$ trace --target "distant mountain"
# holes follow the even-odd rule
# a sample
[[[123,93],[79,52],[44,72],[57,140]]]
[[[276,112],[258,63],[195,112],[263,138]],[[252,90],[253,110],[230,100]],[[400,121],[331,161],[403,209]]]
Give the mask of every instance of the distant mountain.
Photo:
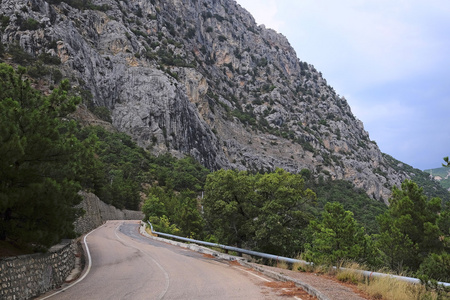
[[[430,177],[434,179],[435,181],[439,182],[442,187],[450,191],[450,168],[446,167],[439,167],[441,168],[429,169],[423,171],[427,173],[428,173]]]
[[[426,196],[431,197],[439,197],[445,202],[450,202],[450,195],[449,191],[445,188],[436,180],[431,178],[430,174],[425,171],[422,171],[399,161],[389,155],[383,153],[383,156],[388,164],[398,172],[401,172],[407,174],[408,178],[412,180],[417,183],[419,187],[422,187]]]
[[[370,139],[361,121],[355,118],[345,98],[338,95],[313,65],[300,61],[286,38],[273,30],[257,25],[253,17],[233,0],[150,0],[146,1],[126,0],[1,0],[0,5],[0,35],[1,39],[0,58],[10,63],[26,65],[28,75],[39,79],[39,84],[51,87],[63,77],[69,77],[89,108],[111,122],[115,128],[132,136],[141,146],[157,154],[169,152],[177,156],[190,155],[210,169],[229,168],[254,171],[270,171],[279,167],[291,172],[308,169],[316,179],[343,179],[349,181],[375,199],[386,203],[393,185],[398,185],[412,174],[392,165],[382,154],[376,143]]]

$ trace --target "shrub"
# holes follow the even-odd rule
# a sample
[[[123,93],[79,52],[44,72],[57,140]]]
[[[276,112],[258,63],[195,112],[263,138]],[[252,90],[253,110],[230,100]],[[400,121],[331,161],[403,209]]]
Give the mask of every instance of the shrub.
[[[92,112],[98,117],[102,120],[111,123],[112,121],[111,113],[110,111],[107,107],[103,106],[101,106],[93,108]]]
[[[61,64],[61,61],[59,57],[57,56],[52,56],[51,54],[47,53],[43,53],[39,55],[38,58],[40,60],[44,63],[49,64],[57,65]]]
[[[445,252],[441,254],[432,253],[428,256],[420,266],[418,274],[423,274],[427,276],[432,279],[445,282],[450,282],[450,254]]]
[[[20,30],[35,30],[39,29],[40,25],[40,23],[36,20],[32,18],[28,18],[28,19],[20,24]]]
[[[7,27],[10,21],[10,18],[7,16],[1,15],[0,18],[0,27],[3,29]]]
[[[24,51],[19,44],[13,44],[9,46],[8,51],[12,56],[12,60],[16,63],[22,65],[29,65],[36,60],[35,59],[32,55],[31,55]]]

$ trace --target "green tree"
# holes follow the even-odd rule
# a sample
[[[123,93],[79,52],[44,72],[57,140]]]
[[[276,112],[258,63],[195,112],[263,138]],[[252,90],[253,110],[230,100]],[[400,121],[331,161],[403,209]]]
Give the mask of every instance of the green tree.
[[[195,238],[200,237],[202,233],[204,228],[204,222],[203,218],[200,213],[197,199],[195,193],[188,190],[186,190],[177,195],[178,202],[177,200],[178,206],[176,212],[175,222],[180,229],[182,235],[188,237]]]
[[[140,148],[132,141],[130,137],[123,133],[111,133],[100,127],[86,127],[79,130],[77,135],[79,139],[88,144],[91,150],[95,152],[97,158],[88,165],[90,174],[92,181],[89,187],[100,199],[119,208],[134,209],[139,209],[139,205],[141,201],[139,192],[143,190],[141,184],[148,181],[148,177],[146,173],[150,167],[150,155]]]
[[[420,266],[419,273],[418,271],[419,276],[421,275],[425,275],[432,279],[444,282],[450,282],[450,254],[447,252],[443,252],[439,254],[435,253],[431,253],[423,262]]]
[[[304,181],[301,175],[289,173],[281,169],[277,169],[274,173],[258,174],[252,175],[245,171],[221,170],[208,175],[205,187],[205,196],[202,203],[204,208],[204,216],[208,227],[220,242],[230,245],[244,246],[253,249],[281,255],[295,255],[302,249],[305,236],[302,229],[306,228],[311,217],[307,212],[307,207],[313,204],[316,196],[312,191],[304,188]]]
[[[166,223],[169,222],[169,227],[173,225],[177,228],[177,233],[183,236],[198,237],[202,234],[204,227],[204,221],[199,209],[196,193],[186,190],[179,192],[174,192],[172,187],[159,187],[155,186],[150,189],[148,198],[146,200],[142,208],[145,215],[145,219],[154,219],[159,218],[159,221],[163,216],[167,218]]]
[[[221,243],[241,247],[253,237],[255,231],[253,219],[258,216],[257,212],[256,201],[254,197],[255,185],[255,178],[244,171],[226,170],[220,170],[208,175],[205,186],[205,196],[202,203],[204,207],[204,216],[207,223]]]
[[[157,196],[153,195],[149,195],[149,196],[145,201],[142,207],[142,210],[145,215],[144,219],[147,220],[152,216],[160,217],[164,215],[168,215],[164,204]]]
[[[353,183],[343,180],[324,180],[321,184],[312,179],[306,183],[317,195],[317,206],[315,206],[311,212],[319,218],[327,202],[338,202],[343,204],[345,210],[351,211],[358,223],[362,225],[367,233],[371,234],[378,233],[378,224],[375,217],[386,211],[387,207],[384,203],[374,200],[368,196],[365,190],[356,188]]]
[[[439,213],[441,209],[441,199],[437,198],[427,199],[422,190],[417,184],[410,180],[405,180],[402,184],[400,189],[394,186],[388,210],[377,218],[380,226],[380,235],[377,236],[379,248],[384,252],[388,265],[393,269],[400,271],[405,267],[416,271],[422,262],[431,252],[440,252],[443,248],[443,244],[439,237],[441,233],[438,225]]]
[[[367,243],[363,227],[360,226],[353,217],[353,213],[349,211],[345,211],[341,203],[333,202],[325,205],[321,221],[311,221],[310,228],[313,233],[312,243],[307,246],[307,259],[317,263],[333,264],[339,266],[343,260],[352,260],[359,261],[364,257],[365,249]]]
[[[160,232],[176,235],[180,235],[180,230],[176,225],[171,223],[169,219],[166,215],[160,216],[162,217],[152,216],[148,219],[152,224],[155,231]]]
[[[307,212],[307,206],[313,204],[316,197],[315,193],[304,187],[304,180],[300,174],[292,174],[281,169],[277,169],[274,173],[268,173],[256,177],[255,189],[256,194],[254,197],[257,201],[258,211],[258,215],[255,221],[255,233],[254,237],[256,245],[256,249],[269,253],[276,253],[282,255],[291,255],[300,252],[304,244],[304,230],[307,226],[311,217]]]
[[[22,75],[26,70],[20,67],[18,75],[11,66],[0,64],[0,135],[0,239],[35,245],[39,247],[48,247],[58,242],[61,238],[73,236],[73,223],[79,212],[73,207],[80,202],[82,198],[76,193],[81,189],[80,180],[83,175],[83,161],[88,155],[83,145],[74,135],[76,123],[67,118],[68,114],[74,111],[81,99],[68,96],[69,83],[65,80],[48,98],[32,88],[27,80],[23,80]]]
[[[377,247],[382,251],[383,255],[384,265],[388,265],[391,270],[397,270],[397,272],[401,273],[404,267],[404,261],[410,256],[412,251],[417,252],[417,246],[411,240],[407,234],[402,232],[398,227],[392,226],[393,220],[389,214],[384,214],[377,217],[380,228],[380,234],[374,235]]]
[[[187,189],[198,192],[202,190],[205,182],[206,178],[210,171],[199,164],[193,158],[188,156],[182,159],[176,160],[173,164],[173,170],[170,175],[173,180],[174,188],[179,191]]]

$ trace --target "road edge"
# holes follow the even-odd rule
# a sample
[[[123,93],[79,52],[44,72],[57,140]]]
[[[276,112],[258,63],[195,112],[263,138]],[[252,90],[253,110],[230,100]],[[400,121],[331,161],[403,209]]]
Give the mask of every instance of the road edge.
[[[50,294],[46,295],[42,295],[37,298],[39,300],[44,300],[52,297],[72,287],[82,281],[88,274],[91,268],[92,263],[92,259],[90,253],[86,238],[92,233],[101,227],[105,225],[105,223],[100,226],[94,229],[88,233],[84,235],[83,240],[83,253],[82,255],[86,256],[86,253],[88,259],[87,264],[87,268],[85,263],[83,268],[79,274],[79,275],[78,279],[74,282],[70,283],[69,285],[65,286],[60,289],[51,291]]]

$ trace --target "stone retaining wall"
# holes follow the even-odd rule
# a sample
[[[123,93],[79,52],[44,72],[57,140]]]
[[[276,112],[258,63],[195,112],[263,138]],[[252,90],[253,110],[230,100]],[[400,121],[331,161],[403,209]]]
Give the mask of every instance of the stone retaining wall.
[[[10,300],[27,299],[37,296],[61,285],[73,269],[75,264],[75,256],[79,251],[75,240],[66,240],[65,242],[54,246],[46,253],[40,253],[0,259],[0,299]],[[80,192],[84,199],[79,206],[85,210],[85,214],[74,223],[75,231],[81,235],[86,233],[98,227],[108,220],[140,220],[144,217],[143,213],[138,211],[120,210],[110,205],[106,204],[93,194],[84,192]]]
[[[144,218],[144,214],[139,211],[124,210],[120,210],[111,205],[109,205],[100,200],[95,194],[84,192],[83,191],[79,193],[82,195],[84,199],[78,207],[84,208],[85,214],[81,217],[74,223],[75,227],[75,232],[82,234],[86,233],[98,227],[108,220],[141,220]]]
[[[15,299],[28,299],[39,295],[57,287],[61,284],[74,268],[75,262],[76,242],[68,240],[60,244],[53,246],[48,252],[43,254],[39,253],[6,258],[0,260],[0,299],[10,300]]]

